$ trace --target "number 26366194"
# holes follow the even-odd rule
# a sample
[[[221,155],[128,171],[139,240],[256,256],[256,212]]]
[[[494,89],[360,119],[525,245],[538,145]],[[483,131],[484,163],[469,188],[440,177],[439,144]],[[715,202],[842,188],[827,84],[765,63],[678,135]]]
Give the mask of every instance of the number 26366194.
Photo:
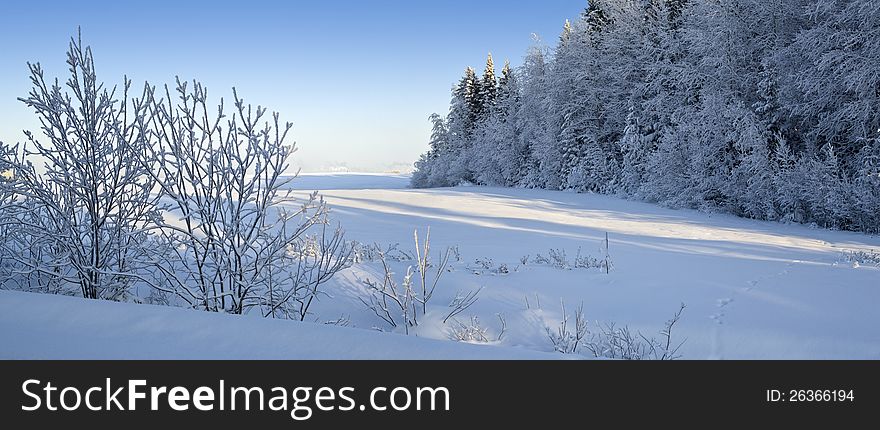
[[[766,391],[766,401],[771,403],[796,402],[855,402],[854,390],[839,389],[835,390],[829,389],[805,390],[771,390]]]

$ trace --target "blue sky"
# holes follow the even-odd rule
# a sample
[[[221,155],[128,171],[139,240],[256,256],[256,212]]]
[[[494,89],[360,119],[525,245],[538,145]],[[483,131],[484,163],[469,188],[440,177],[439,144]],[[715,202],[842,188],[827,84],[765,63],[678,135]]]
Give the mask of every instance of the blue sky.
[[[41,62],[48,77],[65,77],[64,53],[70,36],[81,26],[85,42],[93,47],[99,78],[109,84],[120,82],[125,73],[138,85],[147,80],[154,84],[173,83],[175,74],[185,79],[197,78],[208,87],[211,98],[230,97],[232,85],[250,102],[281,112],[282,119],[294,122],[293,137],[300,149],[292,161],[310,172],[344,164],[355,170],[386,170],[397,164],[410,164],[426,149],[429,132],[428,116],[433,112],[447,112],[450,88],[469,64],[482,70],[487,52],[493,52],[499,70],[505,59],[519,65],[534,32],[553,45],[565,19],[575,17],[586,5],[586,0],[480,1],[447,0],[430,2],[410,0],[274,2],[252,0],[232,2],[193,2],[171,1],[45,2],[9,1],[0,6],[0,141],[14,142],[23,140],[22,129],[38,130],[35,116],[17,99],[29,91],[26,61]]]

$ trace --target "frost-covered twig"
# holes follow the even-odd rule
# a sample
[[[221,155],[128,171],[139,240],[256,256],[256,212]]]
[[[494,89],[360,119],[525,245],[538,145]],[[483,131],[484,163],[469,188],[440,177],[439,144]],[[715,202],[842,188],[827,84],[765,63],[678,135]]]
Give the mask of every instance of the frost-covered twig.
[[[444,324],[450,319],[470,308],[478,299],[478,295],[482,291],[482,287],[478,289],[465,294],[460,291],[456,293],[455,297],[449,305],[450,311],[443,320]]]
[[[429,267],[430,239],[430,228],[428,228],[426,234],[423,247],[420,247],[418,231],[414,231],[414,237],[417,261],[417,267],[421,284],[421,296],[417,299],[421,304],[423,314],[427,312],[427,303],[432,298],[437,285],[449,261],[451,250],[448,248],[440,259],[434,278],[429,284],[427,277]]]

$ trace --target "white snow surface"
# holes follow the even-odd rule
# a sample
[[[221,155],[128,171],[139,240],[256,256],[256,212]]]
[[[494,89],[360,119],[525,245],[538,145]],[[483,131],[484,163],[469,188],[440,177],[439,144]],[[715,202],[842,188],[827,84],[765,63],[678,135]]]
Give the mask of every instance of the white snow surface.
[[[449,342],[351,328],[203,312],[178,308],[85,300],[78,298],[7,291],[0,291],[0,359],[316,359],[547,359],[559,356],[527,350]]]
[[[311,191],[322,189],[350,189],[354,190],[363,189],[397,189],[409,187],[410,175],[371,173],[357,173],[339,172],[337,173],[305,173],[298,175],[290,185],[292,189]]]
[[[569,314],[581,301],[591,325],[613,322],[654,337],[683,302],[687,307],[673,334],[675,342],[685,341],[680,352],[685,359],[880,359],[880,268],[875,264],[853,264],[844,257],[845,251],[880,250],[880,237],[673,209],[606,196],[537,190],[472,187],[423,190],[406,189],[406,176],[342,174],[303,175],[292,184],[297,193],[320,189],[332,208],[332,218],[343,225],[349,239],[386,246],[398,242],[401,250],[413,250],[413,231],[431,229],[432,259],[447,247],[457,247],[461,256],[443,276],[426,315],[408,337],[384,324],[359,301],[366,295],[363,278],[382,279],[379,263],[360,263],[336,276],[325,289],[328,295],[315,304],[313,322],[302,323],[212,314],[164,307],[87,301],[71,298],[0,292],[0,358],[21,358],[561,358],[552,351],[546,328],[554,329],[562,317],[560,302],[564,300]],[[483,288],[477,303],[456,318],[463,322],[475,315],[491,338],[488,345],[470,345],[449,340],[453,322],[441,323],[455,294]],[[611,274],[595,269],[560,269],[534,263],[535,256],[559,248],[572,260],[578,252],[600,258],[606,231],[610,237]],[[413,262],[394,262],[398,280]],[[351,322],[347,328],[321,324],[342,317]],[[480,269],[476,259],[492,259],[491,270]],[[506,320],[507,330],[501,340],[499,314]],[[510,273],[497,273],[495,269],[506,263]],[[527,255],[530,262],[523,267],[519,261]]]

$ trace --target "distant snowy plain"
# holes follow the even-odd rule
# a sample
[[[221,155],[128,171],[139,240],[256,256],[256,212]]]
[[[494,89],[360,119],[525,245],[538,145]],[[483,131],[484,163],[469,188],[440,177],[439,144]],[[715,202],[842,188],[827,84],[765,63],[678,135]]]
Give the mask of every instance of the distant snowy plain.
[[[457,249],[420,324],[405,336],[379,319],[360,302],[367,293],[363,279],[383,279],[380,263],[367,261],[355,265],[333,278],[314,310],[313,322],[303,323],[209,314],[187,310],[114,303],[90,303],[77,299],[0,291],[0,358],[365,358],[507,358],[512,359],[589,358],[589,354],[565,358],[553,351],[546,329],[555,330],[562,318],[561,301],[570,314],[581,303],[591,327],[612,322],[654,337],[683,302],[687,306],[673,334],[673,341],[684,342],[679,354],[686,359],[880,359],[880,266],[853,263],[846,252],[880,250],[880,237],[673,209],[606,196],[537,190],[470,187],[424,190],[408,189],[408,177],[399,175],[322,174],[303,175],[291,184],[297,194],[320,190],[332,208],[332,219],[343,226],[349,239],[412,251],[414,230],[423,236],[430,227],[433,259],[449,246]],[[535,262],[536,255],[559,249],[573,260],[578,253],[603,259],[606,232],[613,269],[608,275],[601,269],[557,268]],[[486,345],[470,345],[450,340],[455,321],[468,323],[475,317],[490,339]],[[476,304],[443,324],[455,295],[482,289]],[[395,261],[392,266],[399,280],[413,262]],[[348,328],[323,324],[344,319]],[[507,329],[499,340],[503,320]]]

